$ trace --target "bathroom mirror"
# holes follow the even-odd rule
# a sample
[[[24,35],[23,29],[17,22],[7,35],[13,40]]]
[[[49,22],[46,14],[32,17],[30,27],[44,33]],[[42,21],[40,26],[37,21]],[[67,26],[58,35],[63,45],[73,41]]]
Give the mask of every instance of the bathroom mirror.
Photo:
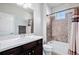
[[[7,3],[3,4],[5,3],[1,4],[0,5],[0,37],[1,35],[5,35],[16,34],[14,35],[21,34],[26,34],[33,33],[33,16],[32,18],[33,14],[33,10],[29,8],[24,9],[23,7],[16,5],[18,4],[14,4],[8,3],[10,4]]]

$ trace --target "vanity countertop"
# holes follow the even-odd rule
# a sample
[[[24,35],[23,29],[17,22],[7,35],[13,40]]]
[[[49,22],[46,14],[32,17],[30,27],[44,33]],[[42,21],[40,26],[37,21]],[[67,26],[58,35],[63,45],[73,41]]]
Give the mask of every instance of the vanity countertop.
[[[29,43],[37,40],[42,39],[42,36],[32,35],[23,35],[25,36],[21,35],[23,36],[19,35],[11,35],[7,36],[1,36],[0,39],[0,52],[10,49],[16,47],[21,46],[21,45]]]

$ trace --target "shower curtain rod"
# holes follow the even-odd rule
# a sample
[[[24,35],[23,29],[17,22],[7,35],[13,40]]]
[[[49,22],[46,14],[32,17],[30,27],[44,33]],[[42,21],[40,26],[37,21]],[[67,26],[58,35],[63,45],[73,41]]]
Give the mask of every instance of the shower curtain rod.
[[[47,16],[53,15],[53,14],[65,11],[76,8],[78,7],[73,7],[71,8],[70,8],[59,11],[46,15]]]

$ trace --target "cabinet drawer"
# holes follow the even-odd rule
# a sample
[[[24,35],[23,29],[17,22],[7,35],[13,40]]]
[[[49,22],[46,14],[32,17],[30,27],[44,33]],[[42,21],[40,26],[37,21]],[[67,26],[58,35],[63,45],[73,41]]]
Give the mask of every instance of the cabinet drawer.
[[[23,45],[23,49],[26,50],[31,48],[37,45],[36,41]]]
[[[21,52],[20,48],[21,49],[20,47],[15,47],[17,48],[14,48],[4,51],[0,53],[2,55],[16,55],[20,53]]]

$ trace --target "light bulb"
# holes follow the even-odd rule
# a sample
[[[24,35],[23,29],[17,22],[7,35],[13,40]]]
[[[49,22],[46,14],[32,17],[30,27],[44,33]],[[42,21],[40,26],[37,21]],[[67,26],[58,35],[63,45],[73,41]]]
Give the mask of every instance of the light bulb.
[[[24,5],[23,3],[23,8],[31,8],[31,4],[29,3],[25,3]]]

